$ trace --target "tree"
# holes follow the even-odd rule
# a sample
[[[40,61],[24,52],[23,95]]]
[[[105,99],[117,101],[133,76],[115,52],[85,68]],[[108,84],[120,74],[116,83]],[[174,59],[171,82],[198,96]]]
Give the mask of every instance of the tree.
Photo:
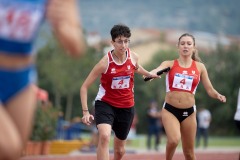
[[[74,105],[74,97],[78,97],[78,101],[80,101],[79,94],[79,89],[85,78],[90,71],[91,67],[95,64],[98,57],[95,50],[89,48],[86,54],[86,56],[81,59],[75,59],[71,58],[67,55],[65,55],[62,49],[52,37],[50,37],[46,46],[40,49],[38,56],[37,65],[39,72],[39,84],[42,88],[46,88],[50,94],[54,96],[55,102],[54,100],[54,105],[59,109],[65,109],[65,117],[67,120],[71,119],[73,110],[73,105],[80,109],[80,103]],[[65,101],[65,106],[63,105]]]
[[[222,103],[218,101],[210,99],[204,90],[202,85],[199,86],[198,91],[196,98],[196,103],[203,106],[208,108],[213,114],[213,118],[210,130],[211,133],[221,135],[232,135],[237,133],[235,128],[236,128],[233,122],[233,117],[236,109],[237,103],[237,98],[238,90],[240,86],[239,82],[240,82],[240,51],[239,47],[233,45],[226,49],[222,48],[224,47],[219,46],[217,50],[212,53],[208,55],[203,55],[203,60],[205,64],[208,71],[209,77],[213,85],[220,93],[224,94],[227,98],[227,103]],[[223,125],[225,127],[219,127]]]

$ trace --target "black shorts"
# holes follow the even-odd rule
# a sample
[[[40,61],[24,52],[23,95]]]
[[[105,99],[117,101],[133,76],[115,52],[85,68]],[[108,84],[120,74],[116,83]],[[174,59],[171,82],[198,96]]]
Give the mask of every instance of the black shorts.
[[[124,140],[127,138],[130,128],[131,127],[134,115],[134,107],[128,108],[117,108],[110,105],[102,101],[96,101],[95,104],[95,115],[96,125],[105,123],[111,125],[116,137],[120,139],[120,140]]]
[[[163,108],[164,108],[171,113],[177,118],[180,123],[192,114],[196,109],[195,105],[192,107],[184,109],[177,108],[167,103],[164,103]]]
[[[240,121],[236,120],[234,120],[236,125],[239,130],[240,130]]]

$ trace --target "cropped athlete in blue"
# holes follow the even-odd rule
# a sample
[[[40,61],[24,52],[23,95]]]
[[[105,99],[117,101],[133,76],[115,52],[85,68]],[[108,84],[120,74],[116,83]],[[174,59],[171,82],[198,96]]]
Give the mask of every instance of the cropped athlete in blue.
[[[36,74],[34,62],[35,57],[35,53],[34,43],[41,25],[45,19],[49,22],[53,32],[60,43],[67,53],[73,56],[82,56],[85,50],[85,43],[83,37],[76,0],[0,0],[0,126],[1,130],[0,135],[0,159],[8,160],[9,159],[18,159],[28,139],[31,132],[31,128],[36,104],[36,89],[34,86],[36,79]]]

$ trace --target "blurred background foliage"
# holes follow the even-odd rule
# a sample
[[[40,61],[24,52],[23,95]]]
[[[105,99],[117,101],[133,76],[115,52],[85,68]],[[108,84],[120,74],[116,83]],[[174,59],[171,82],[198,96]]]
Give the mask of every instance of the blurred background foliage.
[[[83,82],[96,63],[102,58],[103,52],[89,47],[86,54],[82,59],[76,59],[67,57],[63,52],[62,48],[58,46],[53,37],[49,36],[46,45],[39,50],[37,61],[38,74],[39,78],[38,85],[49,92],[50,99],[55,107],[63,112],[66,120],[70,120],[73,117],[82,116],[79,90]],[[217,100],[212,99],[208,96],[201,83],[200,84],[196,93],[196,103],[197,107],[206,107],[211,111],[213,118],[210,131],[212,135],[221,135],[228,136],[237,135],[237,131],[233,119],[237,104],[237,95],[239,87],[240,77],[240,48],[236,46],[232,46],[227,49],[219,46],[218,49],[208,54],[199,53],[199,54],[207,68],[210,79],[215,89],[227,97],[227,103],[221,103]],[[135,105],[139,120],[137,128],[138,133],[145,133],[146,129],[147,121],[146,111],[151,100],[156,99],[161,108],[164,101],[165,91],[165,75],[162,75],[162,79],[157,79],[150,82],[144,82],[141,75],[135,75]],[[171,60],[177,58],[178,54],[176,49],[165,51],[159,50],[152,59],[152,61],[144,66],[148,71],[156,68],[163,60]],[[99,80],[89,88],[88,95],[88,99],[89,109],[91,109],[93,101],[98,91]]]

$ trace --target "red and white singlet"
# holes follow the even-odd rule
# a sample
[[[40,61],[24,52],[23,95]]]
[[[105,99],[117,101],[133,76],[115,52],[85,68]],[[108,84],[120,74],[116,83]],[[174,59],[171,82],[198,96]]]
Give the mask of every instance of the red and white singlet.
[[[127,57],[125,61],[121,64],[117,64],[114,60],[112,56],[112,52],[113,50],[108,52],[108,68],[107,68],[105,73],[102,73],[101,80],[101,84],[100,84],[98,93],[96,99],[107,103],[115,107],[120,108],[129,108],[134,106],[134,78],[135,66],[132,62],[130,49],[127,49],[126,53]]]
[[[188,68],[182,68],[179,64],[177,60],[174,60],[174,63],[172,67],[166,76],[166,92],[173,91],[181,91],[188,92],[194,94],[195,94],[197,87],[200,81],[200,74],[197,68],[196,63],[193,59],[191,66]]]

